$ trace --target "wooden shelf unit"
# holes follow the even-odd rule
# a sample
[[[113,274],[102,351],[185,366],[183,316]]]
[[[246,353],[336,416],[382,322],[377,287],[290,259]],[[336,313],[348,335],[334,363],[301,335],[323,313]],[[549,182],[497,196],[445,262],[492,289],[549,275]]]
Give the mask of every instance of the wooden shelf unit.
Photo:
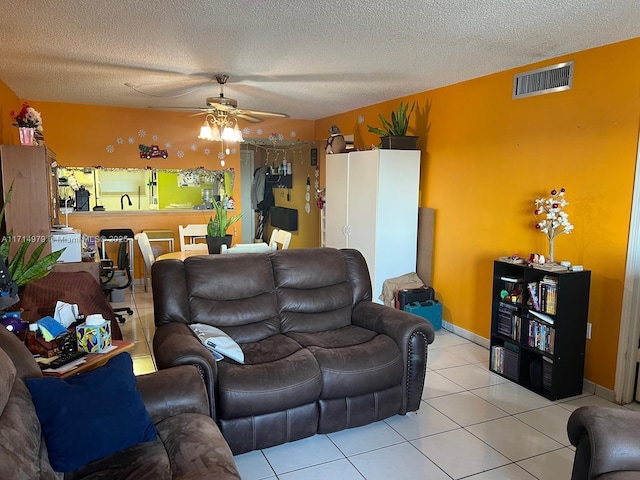
[[[555,400],[582,394],[591,271],[552,271],[499,261],[494,261],[490,347],[491,345],[490,366],[491,370],[551,400]],[[532,291],[536,285],[538,302],[534,302]]]

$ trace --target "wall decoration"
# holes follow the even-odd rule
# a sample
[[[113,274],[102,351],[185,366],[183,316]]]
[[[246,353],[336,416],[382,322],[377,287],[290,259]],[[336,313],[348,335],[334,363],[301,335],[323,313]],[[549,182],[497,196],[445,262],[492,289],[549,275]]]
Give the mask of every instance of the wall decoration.
[[[139,151],[140,158],[144,158],[148,159],[160,157],[164,159],[168,157],[168,150],[162,150],[156,145],[147,146],[143,144],[139,144],[138,149],[139,147],[140,153]]]
[[[178,184],[179,187],[196,187],[200,186],[200,176],[197,171],[182,171],[177,174]]]

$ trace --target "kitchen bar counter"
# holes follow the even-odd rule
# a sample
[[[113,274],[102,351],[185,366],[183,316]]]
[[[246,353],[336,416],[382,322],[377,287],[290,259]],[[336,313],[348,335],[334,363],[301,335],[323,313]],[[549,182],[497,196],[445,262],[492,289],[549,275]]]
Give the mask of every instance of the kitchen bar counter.
[[[178,209],[174,210],[132,210],[119,211],[104,211],[74,212],[68,215],[69,225],[85,234],[92,236],[99,236],[100,230],[107,228],[113,229],[126,228],[132,229],[136,233],[146,230],[164,230],[173,231],[175,239],[175,249],[179,250],[179,237],[178,226],[190,224],[206,224],[211,216],[215,214],[213,210]],[[135,241],[134,244],[134,270],[136,278],[142,279],[144,269],[142,256]],[[235,243],[242,243],[241,232],[241,221],[232,226],[229,233],[233,234]],[[107,245],[107,255],[112,259],[117,259],[114,245]],[[168,246],[159,244],[164,249],[160,253],[168,253]]]

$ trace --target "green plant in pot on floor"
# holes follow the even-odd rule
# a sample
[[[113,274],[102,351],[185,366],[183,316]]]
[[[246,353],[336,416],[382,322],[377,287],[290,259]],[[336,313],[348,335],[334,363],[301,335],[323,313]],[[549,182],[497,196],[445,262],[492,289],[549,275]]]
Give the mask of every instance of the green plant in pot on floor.
[[[376,127],[367,125],[368,131],[379,135],[381,140],[380,148],[409,150],[417,148],[418,136],[408,136],[407,133],[410,119],[415,107],[415,101],[409,109],[409,104],[400,103],[398,110],[391,112],[391,121],[389,121],[381,114],[378,115],[383,127]]]
[[[216,201],[214,197],[212,202],[215,213],[215,217],[211,216],[207,226],[207,235],[206,239],[208,248],[210,254],[215,254],[220,253],[221,244],[226,244],[228,249],[231,245],[232,239],[232,235],[227,233],[228,229],[234,224],[240,220],[243,214],[242,212],[235,215],[229,216],[228,211],[224,206],[223,201]]]

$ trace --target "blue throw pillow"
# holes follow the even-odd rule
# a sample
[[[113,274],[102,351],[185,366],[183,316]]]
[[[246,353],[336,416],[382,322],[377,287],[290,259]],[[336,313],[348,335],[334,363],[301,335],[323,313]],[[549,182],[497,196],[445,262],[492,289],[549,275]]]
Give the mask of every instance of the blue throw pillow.
[[[45,439],[51,466],[58,472],[70,472],[90,462],[142,442],[156,440],[156,431],[136,386],[132,360],[128,353],[122,353],[109,360],[105,365],[94,370],[64,379],[50,377],[24,379],[32,396]]]

